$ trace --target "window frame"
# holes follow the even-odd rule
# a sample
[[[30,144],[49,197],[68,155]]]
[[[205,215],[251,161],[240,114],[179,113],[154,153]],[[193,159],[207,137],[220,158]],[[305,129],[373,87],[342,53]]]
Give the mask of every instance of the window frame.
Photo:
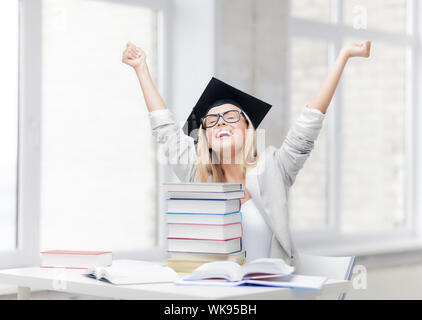
[[[36,259],[37,255],[39,232],[38,222],[39,216],[39,192],[40,170],[40,65],[41,58],[40,53],[40,19],[41,15],[40,6],[41,0],[19,0],[19,56],[18,77],[19,81],[18,114],[18,154],[17,187],[16,222],[16,245],[15,250],[0,252],[0,268],[15,266],[21,266],[29,264]],[[22,49],[31,47],[31,51]]]
[[[403,227],[393,231],[384,232],[360,233],[346,235],[341,233],[340,229],[341,217],[340,213],[342,136],[341,135],[342,105],[342,95],[343,87],[341,81],[332,102],[327,123],[328,129],[326,163],[326,210],[327,228],[303,230],[294,230],[293,234],[298,247],[312,251],[322,251],[329,254],[333,243],[336,243],[336,248],[331,251],[337,254],[344,248],[348,253],[356,253],[363,252],[365,247],[372,246],[379,248],[384,242],[387,249],[392,239],[396,241],[410,241],[414,243],[422,243],[419,237],[420,224],[419,209],[417,198],[418,192],[418,180],[415,174],[418,170],[417,161],[419,150],[417,143],[418,132],[417,128],[418,118],[417,106],[419,97],[415,85],[419,79],[419,66],[418,62],[419,24],[417,19],[420,14],[420,9],[418,1],[408,0],[408,11],[407,32],[403,34],[398,34],[377,30],[355,30],[352,26],[348,26],[343,23],[343,4],[341,0],[331,0],[332,14],[330,22],[314,21],[292,16],[291,0],[286,0],[284,4],[285,22],[286,55],[285,59],[286,97],[287,105],[291,106],[291,43],[293,37],[303,37],[328,41],[328,67],[334,64],[337,54],[342,48],[344,39],[348,37],[356,37],[373,40],[407,46],[407,74],[405,130],[405,180],[403,188],[405,200],[404,207],[405,222]],[[284,125],[289,127],[290,121],[286,118]]]
[[[40,238],[40,182],[41,174],[40,170],[41,162],[41,58],[41,50],[42,0],[19,0],[19,96],[18,110],[19,114],[18,131],[17,209],[16,240],[16,246],[15,250],[0,252],[0,268],[7,268],[34,265],[39,264]],[[169,0],[98,0],[101,1],[146,7],[158,11],[158,21],[157,25],[158,79],[157,86],[165,99],[169,94],[169,83],[167,74],[169,54],[168,56],[170,24],[170,14],[171,6]],[[155,247],[135,252],[130,251],[124,252],[116,252],[115,258],[128,257],[141,257],[145,259],[152,259],[157,258],[160,239],[159,232],[159,219],[158,213],[162,211],[157,210]],[[158,210],[160,200],[159,193],[160,181],[158,181],[156,202]],[[166,76],[163,75],[166,69]]]

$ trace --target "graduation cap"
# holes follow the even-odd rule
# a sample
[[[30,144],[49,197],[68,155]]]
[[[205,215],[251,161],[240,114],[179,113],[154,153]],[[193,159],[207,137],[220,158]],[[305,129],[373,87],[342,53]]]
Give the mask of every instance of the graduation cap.
[[[201,124],[201,119],[205,116],[211,108],[222,105],[227,103],[232,104],[240,108],[243,112],[247,114],[256,129],[268,113],[272,106],[256,98],[233,87],[214,77],[210,81],[188,118],[182,130],[188,135],[193,137],[197,144],[197,131]]]

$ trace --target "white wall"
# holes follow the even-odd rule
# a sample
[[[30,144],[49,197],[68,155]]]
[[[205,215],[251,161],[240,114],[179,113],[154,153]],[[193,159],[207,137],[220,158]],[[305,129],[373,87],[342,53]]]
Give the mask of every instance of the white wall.
[[[215,23],[214,19],[215,1],[211,0],[203,0],[199,1],[191,0],[174,0],[172,11],[172,45],[170,61],[171,75],[171,105],[168,107],[173,110],[176,118],[184,123],[211,78],[214,74],[215,47],[214,34]]]
[[[217,0],[216,27],[216,74],[218,78],[246,92],[264,100],[269,103],[274,105],[260,127],[265,128],[266,145],[280,146],[285,134],[283,120],[288,118],[286,112],[289,108],[282,108],[286,104],[285,85],[285,67],[283,58],[285,53],[284,36],[284,27],[285,22],[283,8],[278,0],[262,0],[258,1],[252,0]],[[280,121],[274,121],[269,119],[280,119]]]

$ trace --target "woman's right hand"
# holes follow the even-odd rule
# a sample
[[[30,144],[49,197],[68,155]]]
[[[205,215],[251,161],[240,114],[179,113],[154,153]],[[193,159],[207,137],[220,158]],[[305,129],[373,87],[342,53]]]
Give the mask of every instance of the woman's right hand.
[[[144,51],[140,48],[135,46],[132,42],[128,42],[126,48],[123,53],[122,58],[122,62],[134,68],[135,69],[144,67],[146,64],[146,55]]]

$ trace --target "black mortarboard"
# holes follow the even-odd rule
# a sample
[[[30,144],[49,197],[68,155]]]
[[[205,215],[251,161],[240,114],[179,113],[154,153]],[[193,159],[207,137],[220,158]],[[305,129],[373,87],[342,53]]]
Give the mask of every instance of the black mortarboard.
[[[192,136],[197,143],[197,131],[201,124],[201,120],[208,112],[212,108],[227,103],[233,104],[243,110],[251,120],[256,130],[271,108],[271,105],[260,100],[229,85],[213,77],[202,94],[187,120],[183,128],[183,130],[187,135]]]

